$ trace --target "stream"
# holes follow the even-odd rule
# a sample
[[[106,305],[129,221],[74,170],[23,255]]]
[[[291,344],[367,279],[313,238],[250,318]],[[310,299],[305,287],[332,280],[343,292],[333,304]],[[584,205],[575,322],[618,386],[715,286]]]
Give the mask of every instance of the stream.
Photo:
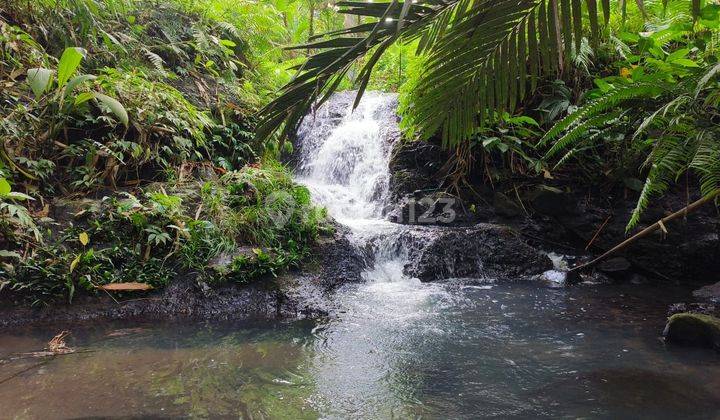
[[[67,344],[79,352],[42,360],[25,354],[42,349],[59,330],[52,327],[0,331],[0,418],[177,417],[290,418],[716,418],[720,412],[720,356],[712,351],[665,346],[660,337],[668,304],[688,299],[688,289],[665,285],[604,285],[584,283],[571,288],[555,288],[529,282],[466,281],[458,279],[425,283],[404,274],[404,268],[412,256],[402,239],[409,230],[421,228],[390,223],[385,218],[389,210],[389,162],[393,139],[397,139],[396,96],[369,92],[355,111],[331,101],[300,126],[296,176],[337,221],[348,228],[351,241],[371,261],[361,283],[343,285],[334,295],[338,312],[322,320],[158,323],[97,323],[73,329]],[[421,227],[427,232],[444,227]]]

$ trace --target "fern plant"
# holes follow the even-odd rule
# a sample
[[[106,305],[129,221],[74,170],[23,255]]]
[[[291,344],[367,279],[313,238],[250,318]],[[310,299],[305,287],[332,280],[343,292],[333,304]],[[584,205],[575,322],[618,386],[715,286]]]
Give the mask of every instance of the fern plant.
[[[577,149],[589,143],[598,141],[601,137],[592,135],[614,123],[622,109],[631,114],[636,128],[630,135],[631,146],[648,154],[642,167],[648,172],[638,200],[627,225],[628,231],[636,227],[643,212],[648,206],[652,198],[663,195],[680,176],[689,171],[699,178],[701,193],[705,196],[714,195],[720,186],[720,129],[714,119],[718,117],[717,108],[720,103],[720,87],[715,80],[720,70],[720,63],[681,79],[673,84],[666,81],[667,74],[657,74],[627,85],[615,87],[557,123],[540,141],[539,147],[547,147],[544,159],[552,159],[564,153],[557,166],[564,163],[576,153]]]

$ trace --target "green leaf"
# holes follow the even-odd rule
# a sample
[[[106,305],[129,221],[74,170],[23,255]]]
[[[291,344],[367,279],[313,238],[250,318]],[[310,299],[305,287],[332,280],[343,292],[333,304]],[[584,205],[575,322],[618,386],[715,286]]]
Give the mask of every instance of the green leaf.
[[[12,191],[6,195],[6,197],[11,199],[20,201],[29,200],[34,201],[35,199],[30,196],[26,194],[14,191]]]
[[[38,97],[44,93],[48,88],[51,82],[52,75],[52,71],[48,69],[44,68],[32,68],[27,70],[27,81],[29,85],[36,97]]]
[[[690,50],[686,48],[682,48],[675,51],[669,54],[667,58],[667,61],[673,61],[677,59],[684,58],[690,53]]]
[[[0,196],[8,196],[11,191],[11,187],[8,181],[4,178],[0,178]]]
[[[85,50],[81,48],[72,47],[70,48],[66,48],[61,57],[58,66],[58,87],[62,88],[77,70],[81,62],[85,55]]]
[[[74,104],[76,106],[78,106],[86,102],[91,99],[95,98],[95,93],[93,92],[83,92],[75,97]]]
[[[685,67],[690,67],[694,68],[699,67],[698,63],[690,59],[682,58],[674,60],[673,59],[672,64],[674,64],[679,65]]]
[[[115,99],[103,94],[99,93],[94,93],[94,97],[100,101],[110,109],[117,118],[127,127],[129,124],[129,118],[127,112],[124,107],[120,102]]]
[[[66,92],[71,93],[76,87],[85,82],[91,80],[95,80],[97,77],[93,75],[81,75],[71,78],[68,82],[66,88]]]

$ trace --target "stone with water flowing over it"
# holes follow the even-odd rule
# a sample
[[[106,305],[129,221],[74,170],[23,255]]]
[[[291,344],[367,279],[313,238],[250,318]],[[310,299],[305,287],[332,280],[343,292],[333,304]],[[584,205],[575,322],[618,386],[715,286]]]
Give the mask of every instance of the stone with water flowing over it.
[[[701,288],[694,291],[693,296],[699,299],[717,303],[720,303],[720,282],[718,282],[713,284],[705,286]]]
[[[450,228],[409,231],[407,235],[415,239],[409,241],[408,246],[412,249],[410,262],[406,268],[406,274],[427,281],[466,277],[489,278],[507,280],[530,279],[554,267],[547,255],[527,243],[513,230],[505,226],[481,223],[468,228]]]
[[[567,272],[556,270],[549,270],[542,273],[539,277],[540,281],[546,284],[551,287],[565,287],[567,280]]]

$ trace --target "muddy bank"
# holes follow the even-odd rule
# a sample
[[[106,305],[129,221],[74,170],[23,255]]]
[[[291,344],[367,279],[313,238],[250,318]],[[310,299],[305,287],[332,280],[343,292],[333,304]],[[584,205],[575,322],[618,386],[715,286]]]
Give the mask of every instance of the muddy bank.
[[[249,284],[220,284],[210,285],[202,281],[194,273],[186,273],[170,282],[166,288],[154,292],[138,294],[79,296],[71,303],[56,303],[46,307],[34,308],[3,302],[0,311],[0,329],[46,324],[70,324],[94,321],[127,320],[141,321],[148,320],[232,320],[255,319],[292,319],[313,318],[327,315],[333,308],[333,290],[345,282],[359,281],[364,262],[341,230],[333,236],[320,238],[313,251],[313,256],[302,270],[284,274],[276,278],[268,277]]]

